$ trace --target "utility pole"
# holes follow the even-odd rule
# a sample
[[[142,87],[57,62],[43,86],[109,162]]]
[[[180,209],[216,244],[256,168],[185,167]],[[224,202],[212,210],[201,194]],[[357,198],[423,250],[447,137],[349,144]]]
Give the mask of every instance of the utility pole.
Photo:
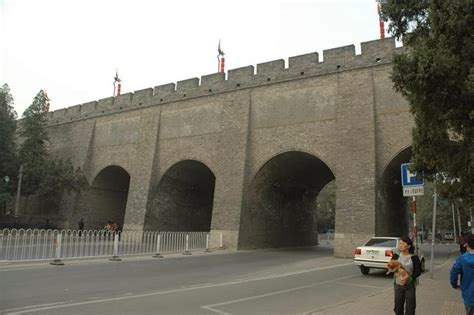
[[[455,210],[454,203],[452,203],[452,210],[453,222],[454,236],[456,239],[459,237],[457,236],[461,234],[461,231],[459,231],[459,234],[457,234],[456,227]]]
[[[460,214],[459,210],[459,206],[458,204],[457,211],[458,223],[458,227],[459,235],[462,231],[461,226]]]
[[[430,267],[431,275],[431,279],[435,278],[434,277],[434,253],[435,241],[436,221],[436,215],[437,199],[436,186],[434,189],[433,199],[434,197],[433,203],[433,207],[432,226],[432,231],[431,248]]]

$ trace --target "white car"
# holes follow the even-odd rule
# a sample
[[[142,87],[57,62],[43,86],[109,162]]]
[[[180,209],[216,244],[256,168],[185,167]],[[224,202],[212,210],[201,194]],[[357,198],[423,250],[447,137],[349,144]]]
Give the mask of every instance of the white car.
[[[447,240],[454,240],[454,236],[452,232],[447,232],[445,233],[444,234],[444,239]]]
[[[395,252],[397,252],[399,247],[399,237],[373,237],[362,246],[356,248],[354,258],[354,264],[360,267],[361,274],[367,275],[371,268],[382,269],[386,269],[387,264],[390,260]],[[425,260],[423,255],[419,254],[422,271],[425,271]]]

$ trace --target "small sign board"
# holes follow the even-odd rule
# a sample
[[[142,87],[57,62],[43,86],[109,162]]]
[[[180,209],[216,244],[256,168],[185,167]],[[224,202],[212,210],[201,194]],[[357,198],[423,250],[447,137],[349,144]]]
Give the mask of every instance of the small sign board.
[[[403,192],[404,197],[424,195],[424,181],[422,178],[418,178],[416,172],[411,173],[410,169],[413,163],[405,163],[401,165],[401,180]]]
[[[403,195],[404,197],[415,196],[419,196],[424,195],[424,186],[413,186],[409,187],[403,187]]]
[[[401,170],[402,186],[405,187],[418,186],[422,186],[424,185],[424,181],[422,178],[418,178],[416,172],[411,173],[410,169],[413,163],[403,163],[405,164],[401,164]]]

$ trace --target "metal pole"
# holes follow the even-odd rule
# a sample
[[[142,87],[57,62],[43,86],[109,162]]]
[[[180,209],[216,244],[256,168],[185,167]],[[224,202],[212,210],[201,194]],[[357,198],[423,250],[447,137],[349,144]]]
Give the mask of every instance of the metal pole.
[[[64,265],[60,258],[61,258],[61,248],[62,238],[62,234],[58,233],[56,237],[56,239],[54,243],[55,247],[55,259],[51,262],[49,263],[52,265]]]
[[[189,250],[189,235],[187,232],[186,236],[185,245],[185,253],[184,251],[183,255],[191,255],[191,252]]]
[[[163,258],[163,257],[160,253],[161,236],[160,232],[159,234],[158,232],[157,238],[156,253],[151,257],[158,258]]]
[[[14,213],[15,217],[18,215],[19,203],[20,202],[21,188],[23,172],[23,165],[20,165],[19,176],[19,180],[17,189],[17,193],[15,202],[15,206]]]
[[[119,236],[118,233],[114,233],[114,246],[113,250],[114,252],[112,258],[111,258],[108,260],[115,261],[121,261],[121,258],[119,258],[118,253],[119,240]]]
[[[416,198],[414,195],[412,198],[413,204],[413,235],[415,243],[415,251],[418,256],[418,247],[417,232],[416,215]]]
[[[211,252],[209,248],[209,245],[210,237],[208,232],[206,235],[206,247],[205,252]]]
[[[434,253],[435,241],[436,221],[436,213],[437,201],[437,197],[436,188],[434,189],[433,198],[434,198],[433,203],[433,208],[432,227],[432,231],[431,250],[430,265],[431,275],[431,279],[435,278],[434,277]]]
[[[458,225],[458,230],[460,234],[462,230],[461,227],[461,223],[459,209],[459,205],[457,208]]]
[[[452,208],[453,224],[454,234],[455,238],[459,240],[458,238],[459,234],[460,236],[461,234],[460,230],[458,235],[457,233],[456,226],[455,211],[454,207],[454,203],[452,203]]]

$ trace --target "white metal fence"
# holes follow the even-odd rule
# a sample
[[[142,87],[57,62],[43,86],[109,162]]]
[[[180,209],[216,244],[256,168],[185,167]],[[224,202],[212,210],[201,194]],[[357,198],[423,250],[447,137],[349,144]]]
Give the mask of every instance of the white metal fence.
[[[189,253],[193,251],[209,250],[209,234],[205,232],[170,232],[148,231],[130,231],[110,232],[103,230],[96,231],[92,230],[81,231],[73,230],[2,229],[0,233],[0,261],[60,260],[67,258],[76,258],[97,257],[156,254],[177,253]]]

